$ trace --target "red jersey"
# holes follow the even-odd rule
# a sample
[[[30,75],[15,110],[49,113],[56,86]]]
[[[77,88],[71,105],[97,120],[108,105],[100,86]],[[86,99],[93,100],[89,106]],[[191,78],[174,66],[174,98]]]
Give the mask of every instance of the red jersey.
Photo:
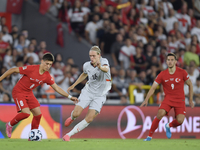
[[[48,71],[44,72],[42,75],[39,73],[39,69],[40,65],[28,65],[30,66],[19,67],[20,74],[22,74],[22,76],[18,82],[15,86],[13,90],[21,91],[21,93],[28,92],[32,91],[32,90],[38,86],[43,84],[44,83],[48,83],[46,84],[50,85],[54,84],[54,80],[53,79]]]
[[[163,86],[164,91],[165,95],[165,99],[172,101],[181,102],[184,100],[185,100],[184,87],[184,82],[189,79],[189,76],[186,71],[178,67],[176,67],[176,70],[174,74],[169,74],[169,73],[168,69],[165,70],[158,74],[157,78],[155,80],[158,84],[162,84]]]

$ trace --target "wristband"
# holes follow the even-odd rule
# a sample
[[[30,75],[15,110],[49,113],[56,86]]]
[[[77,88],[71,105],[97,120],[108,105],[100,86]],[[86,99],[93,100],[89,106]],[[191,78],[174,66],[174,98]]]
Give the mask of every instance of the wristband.
[[[71,99],[73,97],[70,95],[68,95],[68,98]]]

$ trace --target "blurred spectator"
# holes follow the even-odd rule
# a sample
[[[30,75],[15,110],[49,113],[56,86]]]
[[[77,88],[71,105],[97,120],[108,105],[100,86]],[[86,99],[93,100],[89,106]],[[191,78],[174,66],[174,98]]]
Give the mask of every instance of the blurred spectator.
[[[8,68],[7,69],[7,70],[11,68],[13,65],[12,53],[12,49],[10,48],[6,50],[6,54],[4,58],[4,67]]]
[[[48,52],[50,52],[46,50],[46,48],[47,46],[45,41],[41,41],[39,47],[37,54],[38,54],[40,60],[41,60],[44,54]]]
[[[130,56],[133,55],[133,56],[136,55],[136,51],[134,46],[131,45],[131,41],[128,37],[126,40],[126,45],[122,46],[121,51],[120,49],[119,57],[120,65],[122,68],[127,69],[130,67]]]
[[[18,34],[19,30],[17,26],[15,25],[13,25],[12,28],[10,35],[12,36],[13,41],[14,41],[18,38],[19,34],[19,32]]]
[[[130,58],[130,68],[132,69],[134,69],[138,72],[136,73],[140,73],[141,70],[145,70],[147,66],[146,58],[145,57],[142,53],[142,48],[140,47],[136,47],[136,53],[135,55],[131,55]]]
[[[60,0],[53,0],[51,7],[49,8],[49,12],[55,17],[59,16],[58,15],[58,11],[61,7],[62,6],[60,2],[58,1]]]
[[[121,104],[125,104],[129,101],[127,100],[128,96],[128,93],[129,81],[125,76],[125,71],[124,69],[120,69],[119,71],[119,75],[118,76],[113,78],[112,83],[113,81],[112,87],[113,85],[113,90],[118,93],[118,97],[119,96],[121,101],[120,102]]]
[[[3,41],[3,39],[2,41],[3,33],[4,32],[0,31],[0,55],[2,59],[4,58],[6,50],[9,46],[9,44],[8,43]]]
[[[192,0],[194,10],[194,14],[195,18],[200,19],[200,0]]]
[[[138,87],[140,89],[142,89],[142,87],[144,84],[137,78],[137,74],[136,70],[131,70],[130,75],[130,85],[134,85]]]
[[[85,25],[87,23],[88,15],[87,17],[88,13],[87,15],[88,12],[84,9],[81,7],[81,2],[78,0],[76,0],[74,5],[72,9],[71,7],[68,12],[68,16],[69,16],[71,22],[71,26],[73,30],[76,34],[77,37],[80,42],[82,38],[81,37],[82,35],[83,37]]]
[[[71,73],[66,67],[65,70],[62,72],[64,72],[62,76],[58,76],[57,79],[59,81],[58,84],[64,91],[68,91],[67,90],[71,84],[75,81],[72,77]]]
[[[3,41],[8,43],[12,45],[13,43],[13,38],[12,37],[9,33],[8,27],[5,25],[6,26],[2,26],[3,37],[2,38]]]
[[[168,33],[174,28],[174,23],[179,21],[177,19],[174,15],[174,10],[173,9],[169,9],[169,17],[166,17],[168,18],[163,21],[167,24],[166,25],[165,28]]]
[[[110,24],[110,28],[108,32],[104,34],[102,43],[101,44],[101,51],[102,55],[106,54],[110,54],[112,52],[110,52],[112,44],[115,42],[116,36],[118,32],[118,31],[115,26],[115,24],[111,22]]]
[[[184,64],[189,66],[190,62],[190,61],[194,60],[197,66],[199,66],[199,57],[196,53],[196,45],[191,45],[190,50],[190,51],[185,52],[184,57]]]
[[[200,42],[200,20],[197,20],[196,24],[196,28],[195,26],[191,31],[191,35],[196,35],[198,39],[198,42]]]
[[[124,44],[122,35],[120,34],[119,33],[116,37],[116,41],[112,44],[111,49],[111,54],[114,65],[114,66],[118,66],[120,62],[119,63],[118,57],[119,59],[119,53],[121,49]]]
[[[6,93],[4,93],[2,97],[3,102],[11,102],[11,98],[10,94]]]
[[[63,59],[61,53],[56,53],[58,54],[55,54],[54,58],[56,59],[54,60],[60,62],[61,68],[62,71],[65,66],[64,61],[63,63]]]
[[[28,50],[27,57],[31,57],[29,56],[33,57],[33,60],[34,64],[39,63],[39,59],[38,55],[34,52],[35,48],[33,44],[30,44],[28,48]]]
[[[27,66],[28,65],[34,65],[34,58],[31,56],[30,55],[27,59],[27,61],[25,65]]]
[[[188,70],[188,74],[193,85],[193,86],[196,85],[196,80],[198,76],[195,74],[195,66],[190,65]]]
[[[58,77],[63,76],[63,71],[61,69],[61,65],[59,61],[55,61],[53,67],[51,67],[51,73],[54,78],[56,83],[58,83],[60,79],[60,78]]]
[[[71,70],[72,78],[75,80],[77,80],[79,76],[80,73],[79,70],[78,66],[74,64],[74,65],[71,66]],[[74,81],[73,80],[73,82],[74,82]]]
[[[187,4],[188,3],[184,2],[181,8],[181,13],[177,13],[176,16],[177,20],[178,18],[179,24],[179,28],[182,34],[185,35],[188,29],[190,32],[191,20],[191,19],[189,15],[187,15]]]
[[[11,76],[7,76],[5,79],[0,82],[0,92],[9,93],[10,95],[14,86],[11,81]],[[8,70],[4,67],[2,68],[1,69],[1,73],[0,71],[1,75],[7,71]]]
[[[105,34],[108,32],[109,28],[110,21],[107,19],[105,20],[103,20],[103,24],[101,28],[101,25],[100,27],[97,31],[96,39],[96,43],[97,45],[101,45],[101,43],[105,40],[103,39]]]
[[[26,40],[24,35],[21,34],[20,36],[19,34],[18,41],[14,47],[16,50],[17,48],[18,55],[22,56],[23,50],[24,47],[28,47],[27,43],[26,45]]]
[[[96,14],[94,14],[93,19],[93,21],[91,21],[86,24],[85,31],[85,36],[87,41],[92,45],[96,45],[96,36],[98,28],[98,24],[97,23],[99,20],[99,16]]]
[[[18,40],[17,38],[14,42],[14,47],[18,46],[21,42],[22,44],[22,40],[24,41],[23,42],[24,47],[28,47],[30,43],[30,41],[28,39],[28,31],[26,30],[22,30],[21,34],[19,35]],[[21,36],[23,35],[23,39],[20,38],[22,37]]]
[[[75,64],[73,58],[71,57],[69,57],[66,62],[66,66],[68,64],[72,66],[73,65]]]
[[[198,20],[194,17],[194,13],[193,9],[189,9],[188,12],[189,17],[190,15],[191,23],[191,29],[196,26],[196,21]]]

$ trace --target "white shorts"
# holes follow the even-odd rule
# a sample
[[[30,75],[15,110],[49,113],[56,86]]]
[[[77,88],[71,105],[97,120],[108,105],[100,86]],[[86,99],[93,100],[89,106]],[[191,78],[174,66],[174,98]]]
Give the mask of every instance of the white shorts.
[[[106,95],[102,96],[94,96],[96,95],[89,92],[84,88],[81,90],[81,93],[79,97],[78,96],[79,102],[75,105],[78,105],[82,107],[84,110],[89,104],[89,109],[93,109],[99,112],[97,113],[100,113],[102,107],[106,100]]]

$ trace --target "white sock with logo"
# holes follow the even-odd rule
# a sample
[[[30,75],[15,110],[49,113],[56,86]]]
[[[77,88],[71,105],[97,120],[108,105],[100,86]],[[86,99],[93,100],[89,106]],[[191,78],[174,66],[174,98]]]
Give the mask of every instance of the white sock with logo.
[[[66,134],[69,135],[71,137],[73,135],[79,132],[85,128],[90,124],[88,123],[87,123],[85,119],[80,122],[68,133]]]

